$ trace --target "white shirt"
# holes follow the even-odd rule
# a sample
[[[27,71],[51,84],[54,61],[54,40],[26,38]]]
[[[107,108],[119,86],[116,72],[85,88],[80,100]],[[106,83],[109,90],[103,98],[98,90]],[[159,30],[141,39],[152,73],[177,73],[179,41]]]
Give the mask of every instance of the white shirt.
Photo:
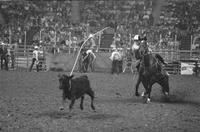
[[[92,50],[87,50],[86,52],[87,56],[89,53],[93,55],[95,59],[96,57]]]
[[[121,60],[121,55],[118,51],[114,51],[114,53],[113,51],[110,57],[110,58],[112,61],[115,60]]]
[[[38,50],[34,50],[33,53],[33,59],[34,57],[37,61],[38,59],[39,51]]]
[[[139,46],[135,41],[132,47],[132,50],[138,50],[139,48]]]

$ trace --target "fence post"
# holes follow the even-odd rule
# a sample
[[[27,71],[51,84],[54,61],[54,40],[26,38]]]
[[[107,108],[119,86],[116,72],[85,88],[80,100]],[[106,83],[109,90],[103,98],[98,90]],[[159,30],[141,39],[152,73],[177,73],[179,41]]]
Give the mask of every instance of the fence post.
[[[18,53],[19,49],[18,48],[18,43],[16,47],[15,57],[16,57],[15,62],[17,65],[16,64],[16,69],[18,69]]]
[[[30,50],[26,51],[27,63],[27,73],[29,69],[29,51]],[[27,49],[26,48],[26,50],[27,50]]]
[[[24,44],[24,57],[26,53],[26,35],[27,35],[25,30],[24,34],[25,32]]]
[[[190,59],[192,56],[192,47],[191,49],[192,44],[193,40],[192,42],[193,36],[191,34],[191,38],[190,49]]]
[[[98,44],[99,42],[97,49],[97,53],[99,51],[101,42],[101,38],[102,34],[100,32],[99,37]]]
[[[44,62],[43,66],[44,64],[44,69],[46,72],[46,55],[44,46],[42,47],[43,51],[43,64]]]

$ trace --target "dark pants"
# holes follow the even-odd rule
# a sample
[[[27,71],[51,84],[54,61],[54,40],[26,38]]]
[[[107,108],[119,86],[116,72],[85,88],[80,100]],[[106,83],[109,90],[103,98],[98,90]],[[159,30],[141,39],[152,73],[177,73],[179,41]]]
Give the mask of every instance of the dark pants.
[[[123,61],[121,59],[119,62],[119,72],[122,73],[123,69]]]
[[[116,73],[119,74],[120,72],[120,61],[118,60],[113,60],[112,63],[112,67],[111,72],[112,74]]]
[[[15,58],[14,54],[11,54],[11,68],[14,68],[15,66]]]
[[[1,58],[1,68],[2,70],[5,64],[5,70],[8,70],[8,56],[6,55],[2,55]]]
[[[36,59],[36,58],[33,58],[32,61],[32,63],[29,70],[31,73],[34,63],[35,65]],[[39,67],[37,63],[36,65],[37,73],[39,71]]]

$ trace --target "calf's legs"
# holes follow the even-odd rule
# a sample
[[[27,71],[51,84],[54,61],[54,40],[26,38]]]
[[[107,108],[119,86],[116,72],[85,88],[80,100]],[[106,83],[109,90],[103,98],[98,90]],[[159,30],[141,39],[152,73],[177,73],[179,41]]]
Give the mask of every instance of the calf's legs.
[[[94,97],[94,92],[91,90],[90,90],[86,93],[90,96],[91,100],[91,107],[94,111],[95,110],[94,103],[93,105]]]
[[[80,109],[83,110],[83,104],[84,96],[81,97]]]
[[[71,111],[75,102],[75,99],[77,98],[73,97],[72,96],[71,102],[69,106],[69,110]]]

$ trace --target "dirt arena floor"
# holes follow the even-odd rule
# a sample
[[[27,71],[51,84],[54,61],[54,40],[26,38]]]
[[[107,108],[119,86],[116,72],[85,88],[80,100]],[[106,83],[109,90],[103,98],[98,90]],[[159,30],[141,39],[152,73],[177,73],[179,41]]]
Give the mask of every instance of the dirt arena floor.
[[[142,97],[135,97],[133,85],[136,84],[132,74],[122,74],[116,77],[108,73],[88,73],[92,88],[94,89],[96,97],[95,100],[95,105],[98,112],[93,112],[90,107],[90,98],[86,96],[84,104],[84,111],[80,110],[79,105],[80,101],[77,100],[71,113],[68,110],[69,101],[67,101],[64,112],[59,110],[61,104],[61,92],[58,88],[58,72],[34,72],[0,71],[0,131],[5,132],[117,132],[121,131],[128,132],[184,132],[200,132],[200,78],[192,76],[170,76],[170,102],[165,102],[161,93],[161,89],[159,85],[154,85],[152,92],[152,98],[150,104],[144,104]],[[141,84],[140,88],[140,92],[144,90]],[[75,73],[75,76],[79,76],[79,73]]]

